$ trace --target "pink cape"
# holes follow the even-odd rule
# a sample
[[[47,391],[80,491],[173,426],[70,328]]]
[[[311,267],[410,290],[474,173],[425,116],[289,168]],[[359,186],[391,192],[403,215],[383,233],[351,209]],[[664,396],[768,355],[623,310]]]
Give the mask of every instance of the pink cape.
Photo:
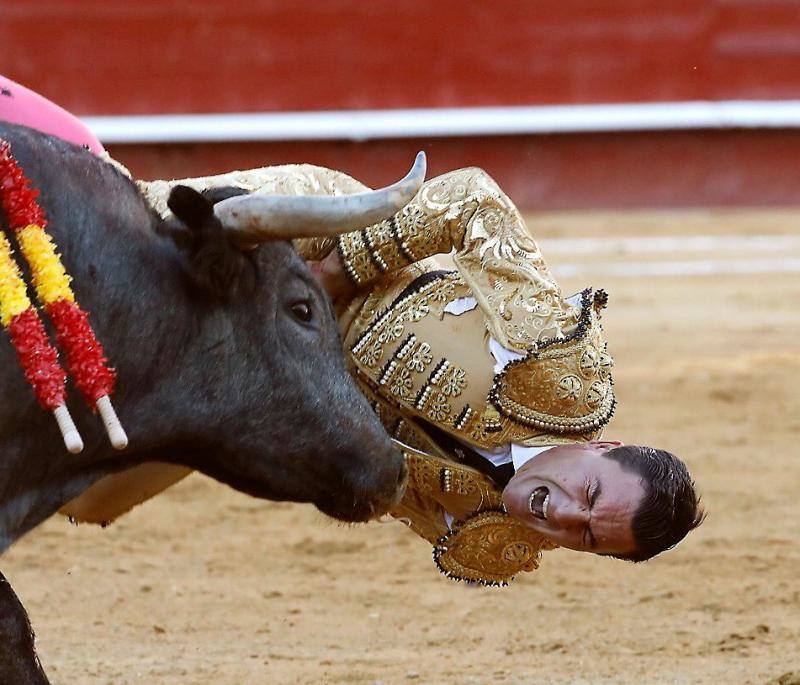
[[[27,126],[57,137],[79,146],[84,146],[96,154],[103,153],[104,149],[100,142],[78,118],[42,96],[7,78],[0,75],[0,120]]]

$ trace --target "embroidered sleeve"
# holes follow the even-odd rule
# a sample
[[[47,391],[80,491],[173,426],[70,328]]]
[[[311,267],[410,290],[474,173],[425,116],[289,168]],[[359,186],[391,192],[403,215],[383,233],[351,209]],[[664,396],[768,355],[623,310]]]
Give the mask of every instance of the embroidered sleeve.
[[[454,251],[454,262],[485,314],[490,332],[502,345],[518,352],[528,352],[539,339],[561,335],[566,328],[575,323],[576,310],[562,299],[560,290],[516,207],[485,172],[475,167],[445,174],[426,183],[415,200],[391,219],[363,230],[344,234],[338,238],[338,248],[347,274],[359,286],[367,286],[387,274],[432,255]]]

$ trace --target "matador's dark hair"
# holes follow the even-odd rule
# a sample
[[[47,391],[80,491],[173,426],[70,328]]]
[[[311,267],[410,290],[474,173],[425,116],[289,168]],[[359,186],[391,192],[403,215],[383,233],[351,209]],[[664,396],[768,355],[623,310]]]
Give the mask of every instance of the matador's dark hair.
[[[618,462],[623,469],[641,475],[644,495],[633,516],[632,527],[636,548],[634,552],[613,557],[635,562],[645,561],[675,546],[692,530],[698,527],[706,516],[686,465],[679,458],[667,451],[642,446],[626,445],[606,451],[603,456]]]

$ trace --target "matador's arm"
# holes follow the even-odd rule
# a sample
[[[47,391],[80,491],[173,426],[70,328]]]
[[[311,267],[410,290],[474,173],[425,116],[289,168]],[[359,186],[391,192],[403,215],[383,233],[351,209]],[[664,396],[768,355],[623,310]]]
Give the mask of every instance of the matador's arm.
[[[365,288],[381,278],[431,255],[453,251],[454,262],[485,315],[487,327],[492,336],[505,347],[526,353],[538,339],[558,336],[575,321],[575,310],[563,301],[560,291],[517,209],[488,174],[478,168],[468,168],[442,175],[424,184],[416,198],[390,220],[335,238],[316,238],[294,241],[299,253],[308,260],[320,260],[338,246],[343,266],[350,279],[359,287]],[[167,213],[166,199],[173,184],[182,183],[200,190],[217,186],[232,186],[270,194],[350,194],[366,191],[367,187],[343,173],[308,165],[290,165],[234,172],[218,176],[177,181],[139,182],[140,188],[153,207],[163,216]]]
[[[538,339],[560,335],[565,327],[574,324],[574,310],[564,302],[560,291],[518,210],[487,173],[478,168],[468,168],[445,174],[424,184],[417,197],[393,218],[360,231],[344,234],[337,239],[337,247],[346,273],[356,285],[363,288],[396,271],[432,255],[454,251],[453,260],[486,316],[487,327],[494,338],[507,348],[525,353]]]

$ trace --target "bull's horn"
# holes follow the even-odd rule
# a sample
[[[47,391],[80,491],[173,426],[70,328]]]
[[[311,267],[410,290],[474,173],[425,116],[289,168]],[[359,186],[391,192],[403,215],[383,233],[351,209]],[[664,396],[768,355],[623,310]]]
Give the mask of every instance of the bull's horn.
[[[426,169],[425,152],[419,152],[409,173],[400,181],[378,190],[344,196],[323,196],[251,195],[237,196],[221,201],[214,206],[214,211],[233,241],[243,245],[252,245],[265,241],[336,235],[345,232],[361,229],[392,217],[414,198],[424,180]]]

